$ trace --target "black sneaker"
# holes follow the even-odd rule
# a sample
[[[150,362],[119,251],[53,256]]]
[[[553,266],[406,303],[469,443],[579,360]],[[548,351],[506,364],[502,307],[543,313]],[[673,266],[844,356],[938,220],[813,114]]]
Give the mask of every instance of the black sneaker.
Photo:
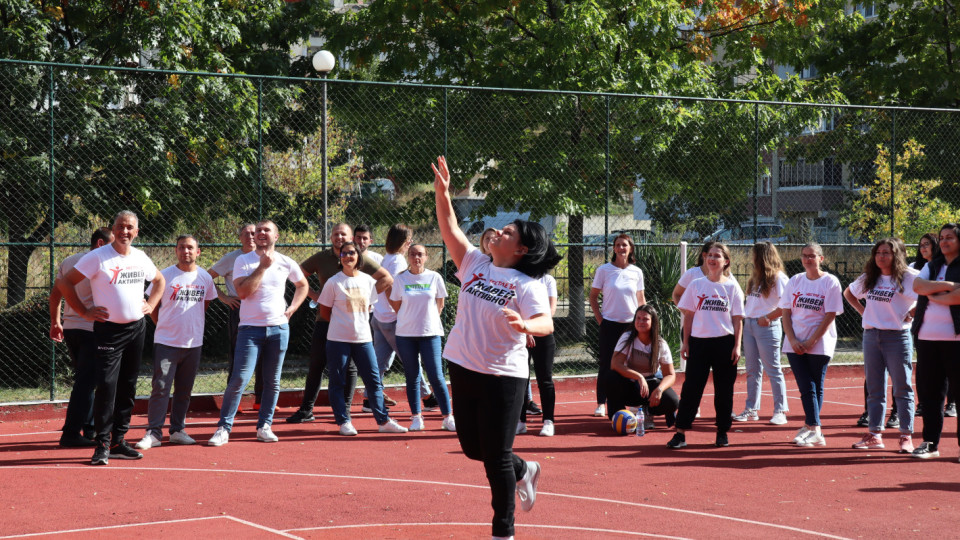
[[[109,454],[107,446],[102,444],[98,444],[92,457],[91,461],[91,465],[107,465],[109,461]]]
[[[915,417],[922,417],[923,412],[922,409],[921,405],[918,401],[916,404],[915,411]]]
[[[311,422],[315,420],[314,415],[312,411],[307,411],[297,410],[294,414],[284,420],[287,423],[300,423]]]
[[[867,427],[869,423],[868,413],[864,412],[860,417],[856,423],[857,428],[858,427]]]
[[[121,440],[118,444],[111,446],[109,452],[109,457],[114,459],[137,460],[141,459],[144,456],[138,451],[128,445],[125,440]]]
[[[685,447],[687,445],[685,441],[685,434],[677,432],[671,439],[667,444],[667,447],[673,449],[677,449]]]
[[[716,436],[715,445],[717,447],[725,447],[729,446],[727,434],[722,432],[718,432]]]
[[[527,403],[526,411],[528,415],[542,415],[542,410],[537,403],[531,401]]]
[[[912,452],[911,457],[925,459],[939,456],[938,445],[931,442],[924,441]]]
[[[364,399],[362,403],[362,407],[361,411],[365,413],[372,413],[372,409],[370,405],[370,403],[368,399]]]
[[[436,410],[439,406],[438,400],[432,392],[430,395],[423,399],[423,411],[432,411]]]
[[[72,436],[64,434],[59,438],[59,446],[65,448],[72,448],[93,447],[97,446],[97,442],[81,435],[72,435]]]
[[[897,428],[901,425],[898,417],[898,413],[892,411],[885,425],[887,429]]]
[[[956,403],[950,402],[945,406],[944,413],[944,417],[957,417],[957,412]]]

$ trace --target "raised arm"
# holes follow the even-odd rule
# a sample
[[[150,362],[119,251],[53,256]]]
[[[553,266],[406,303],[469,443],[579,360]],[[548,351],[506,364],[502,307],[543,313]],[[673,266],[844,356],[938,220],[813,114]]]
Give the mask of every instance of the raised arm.
[[[463,258],[471,246],[467,238],[459,228],[456,222],[449,190],[450,186],[450,173],[444,156],[439,156],[436,165],[431,164],[435,177],[435,195],[437,218],[443,241],[450,253],[451,258],[459,270]]]

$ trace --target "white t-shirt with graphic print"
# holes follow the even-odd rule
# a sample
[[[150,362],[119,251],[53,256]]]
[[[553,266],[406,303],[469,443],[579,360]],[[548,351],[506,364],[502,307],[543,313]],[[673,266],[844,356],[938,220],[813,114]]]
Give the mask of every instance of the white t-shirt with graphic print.
[[[376,281],[368,274],[358,271],[355,276],[348,276],[341,271],[329,279],[324,285],[318,300],[320,305],[332,308],[330,322],[327,334],[327,340],[349,343],[363,343],[373,341],[369,319],[371,306],[377,303]]]
[[[173,347],[182,348],[193,348],[202,346],[205,322],[205,302],[218,298],[212,277],[205,269],[198,267],[195,271],[186,272],[173,265],[160,271],[165,279],[165,289],[160,301],[157,324],[153,342]],[[152,283],[147,289],[148,296],[154,287]]]
[[[810,280],[804,272],[791,277],[780,300],[779,307],[790,310],[791,322],[795,337],[803,342],[813,333],[823,320],[827,313],[835,313],[839,315],[843,313],[842,289],[839,281],[834,275],[826,273],[816,280]],[[836,322],[832,321],[822,337],[806,354],[833,356],[837,341]],[[783,353],[795,353],[789,339],[784,339],[782,346]]]
[[[869,291],[864,291],[865,274],[861,274],[849,287],[852,294],[858,299],[866,299],[865,307],[862,318],[862,328],[867,329],[896,330],[909,329],[912,324],[904,321],[909,312],[916,304],[918,296],[913,290],[913,283],[918,273],[914,270],[909,268],[902,280],[902,292],[895,284],[892,277],[883,275],[879,276],[876,285]]]
[[[734,334],[733,316],[743,316],[743,309],[744,297],[738,282],[732,277],[726,277],[720,282],[714,282],[704,277],[693,280],[685,290],[678,305],[679,308],[693,313],[691,332],[692,337],[707,338],[719,337]]]
[[[652,349],[652,344],[645,344],[638,338],[634,338],[632,347],[627,351],[627,341],[631,332],[629,331],[621,335],[615,348],[614,351],[622,353],[628,356],[628,365],[635,368],[636,364],[640,363],[637,358],[636,352],[644,353],[648,359]],[[662,370],[663,366],[673,365],[672,355],[668,343],[662,338],[660,338],[660,345],[658,353],[658,370],[650,370],[649,367],[635,370],[646,377],[652,377]]]
[[[769,290],[767,296],[761,296],[759,286],[755,287],[753,291],[750,291],[745,300],[744,317],[754,319],[763,317],[776,309],[789,279],[785,273],[779,272],[777,277],[775,286]]]
[[[417,337],[439,336],[443,335],[443,328],[437,306],[436,298],[447,298],[447,289],[442,277],[437,272],[425,269],[419,274],[414,274],[408,271],[403,271],[395,276],[391,293],[390,300],[402,302],[400,310],[397,314],[396,336]]]
[[[444,358],[467,369],[480,373],[526,379],[529,375],[528,354],[526,348],[526,335],[513,329],[501,309],[508,308],[520,314],[524,320],[540,314],[550,316],[549,301],[544,286],[539,281],[511,268],[501,268],[494,266],[489,257],[471,247],[464,256],[456,275],[462,284],[458,299],[456,322],[448,337],[443,353]]]
[[[145,282],[155,280],[157,269],[149,257],[142,251],[131,246],[127,255],[121,255],[116,251],[111,243],[91,251],[82,257],[73,268],[89,279],[94,305],[108,309],[108,322],[125,324],[137,321],[143,318]]]

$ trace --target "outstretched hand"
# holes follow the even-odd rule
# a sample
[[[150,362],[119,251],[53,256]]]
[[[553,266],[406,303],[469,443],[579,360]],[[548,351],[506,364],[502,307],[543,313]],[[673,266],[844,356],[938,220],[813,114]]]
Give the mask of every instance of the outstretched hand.
[[[512,328],[518,332],[526,332],[526,325],[520,314],[515,311],[508,308],[502,308],[501,312],[505,315],[507,322]]]
[[[444,192],[449,191],[451,176],[444,156],[437,157],[437,164],[431,164],[431,167],[435,175],[435,191],[440,192]]]

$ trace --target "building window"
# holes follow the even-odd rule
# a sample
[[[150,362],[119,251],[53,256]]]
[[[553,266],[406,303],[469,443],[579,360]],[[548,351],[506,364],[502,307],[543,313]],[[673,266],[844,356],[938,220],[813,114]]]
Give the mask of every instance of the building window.
[[[876,17],[876,8],[874,3],[856,3],[855,8],[856,12],[859,12],[865,19],[870,18]]]
[[[831,158],[827,158],[821,161],[813,163],[808,163],[802,158],[794,162],[788,162],[784,159],[780,161],[779,187],[801,187],[842,186],[842,167]]]

